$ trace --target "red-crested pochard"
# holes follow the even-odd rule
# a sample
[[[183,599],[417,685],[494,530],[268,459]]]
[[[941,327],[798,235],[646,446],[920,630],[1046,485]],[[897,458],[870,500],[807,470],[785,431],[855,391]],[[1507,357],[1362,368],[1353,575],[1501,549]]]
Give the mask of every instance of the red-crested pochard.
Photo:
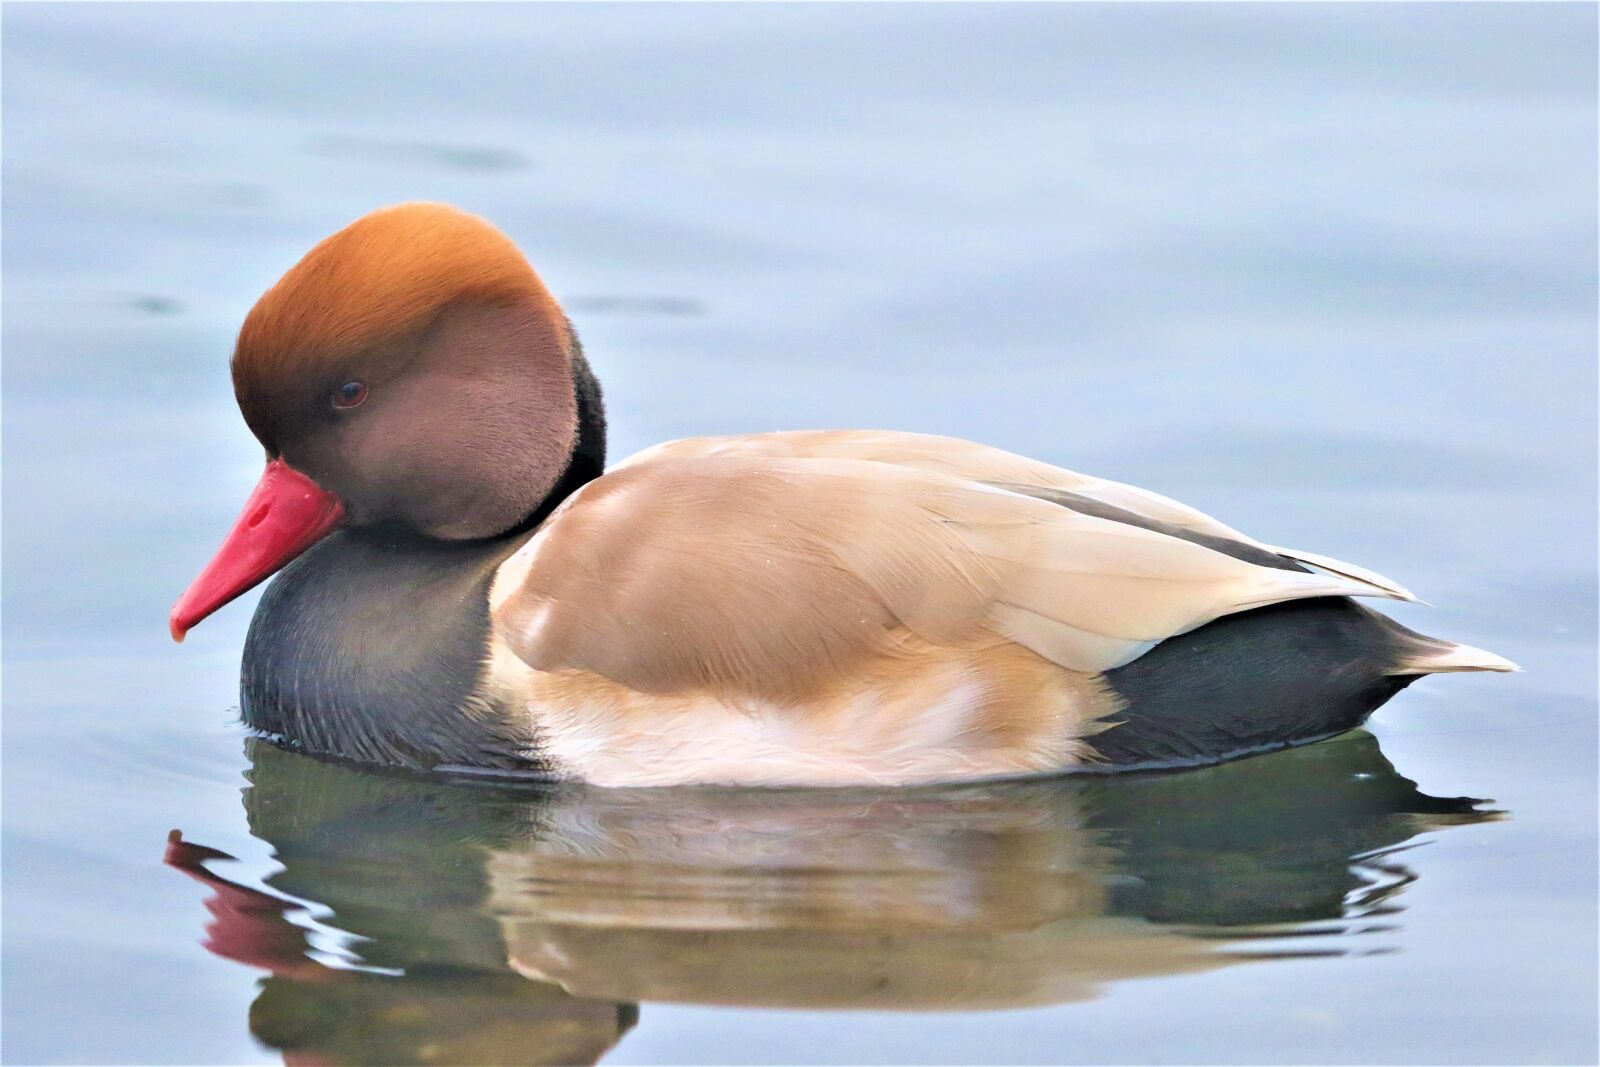
[[[277,571],[249,629],[242,674],[242,716],[250,727],[303,751],[412,768],[542,775],[616,786],[697,783],[788,785],[892,784],[1207,763],[1323,738],[1352,728],[1420,674],[1517,669],[1498,655],[1414,633],[1348,597],[1413,598],[1394,582],[1348,563],[1264,544],[1172,499],[962,440],[887,431],[813,431],[686,439],[644,450],[604,474],[605,426],[599,389],[565,315],[514,244],[486,221],[443,205],[410,203],[373,212],[318,244],[258,301],[244,322],[231,366],[243,418],[267,451],[266,471],[219,552],[171,611],[174,637]]]

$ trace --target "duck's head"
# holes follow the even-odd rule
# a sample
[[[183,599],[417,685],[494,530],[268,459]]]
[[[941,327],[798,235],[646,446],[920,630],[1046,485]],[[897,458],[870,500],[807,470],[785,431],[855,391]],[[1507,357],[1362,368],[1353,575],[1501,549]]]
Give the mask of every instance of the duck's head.
[[[169,623],[175,638],[339,527],[389,525],[441,541],[490,538],[521,527],[554,495],[603,468],[604,431],[598,391],[563,313],[516,246],[488,222],[442,204],[410,203],[375,211],[319,243],[260,298],[243,323],[232,362],[235,393],[246,422],[267,451],[266,471],[215,557],[174,606]]]

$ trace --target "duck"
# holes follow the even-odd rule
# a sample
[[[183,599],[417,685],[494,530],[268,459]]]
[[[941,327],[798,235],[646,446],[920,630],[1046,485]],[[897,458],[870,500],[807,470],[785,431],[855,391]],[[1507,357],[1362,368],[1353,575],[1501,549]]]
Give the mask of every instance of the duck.
[[[264,293],[243,320],[230,365],[244,423],[265,449],[265,470],[220,548],[170,611],[173,638],[269,577],[244,641],[239,714],[251,732],[311,755],[420,772],[555,779],[601,786],[889,786],[1200,766],[1320,740],[1352,730],[1399,691],[1426,674],[1519,669],[1492,652],[1414,632],[1364,602],[1417,599],[1391,578],[1327,556],[1270,545],[1164,495],[949,436],[877,430],[786,431],[688,438],[656,445],[607,467],[603,393],[569,319],[516,244],[487,220],[445,204],[410,202],[375,210],[321,241]]]

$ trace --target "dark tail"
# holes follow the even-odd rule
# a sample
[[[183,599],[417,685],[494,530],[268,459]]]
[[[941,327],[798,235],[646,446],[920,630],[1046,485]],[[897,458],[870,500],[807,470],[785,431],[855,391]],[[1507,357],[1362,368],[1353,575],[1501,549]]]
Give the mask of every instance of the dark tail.
[[[1517,669],[1508,662],[1480,650],[1428,638],[1346,598],[1327,598],[1281,604],[1221,618],[1189,633],[1164,641],[1140,658],[1103,676],[1124,705],[1115,725],[1088,739],[1109,770],[1211,763],[1317,740],[1354,728],[1401,689],[1424,674],[1444,671]]]
[[[1123,704],[1114,725],[1088,739],[1106,770],[1204,764],[1314,741],[1352,729],[1418,676],[1438,672],[1519,670],[1516,664],[1483,650],[1421,635],[1347,598],[1331,597],[1288,602],[1220,618],[1191,632],[1164,640],[1135,661],[1106,673],[1104,679]],[[1350,566],[1299,553],[1298,561],[1270,548],[1171,526],[1071,492],[1008,484],[1004,486],[1078,511],[1164,533],[1261,566],[1303,571],[1307,561],[1335,569]]]

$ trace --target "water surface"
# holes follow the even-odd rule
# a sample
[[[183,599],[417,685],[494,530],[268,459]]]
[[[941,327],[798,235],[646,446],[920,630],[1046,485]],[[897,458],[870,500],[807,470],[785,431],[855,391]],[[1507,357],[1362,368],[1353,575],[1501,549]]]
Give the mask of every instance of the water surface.
[[[1589,6],[1370,6],[7,6],[4,17],[4,1058],[14,1062],[936,1062],[1592,1062],[1596,1057],[1595,639],[1596,13]],[[302,759],[247,740],[236,722],[238,656],[253,597],[170,645],[165,612],[231,522],[261,463],[231,401],[225,357],[249,303],[313,242],[374,205],[439,198],[485,214],[512,233],[571,312],[607,393],[615,456],[680,434],[869,425],[966,436],[1178,496],[1272,543],[1300,545],[1392,573],[1436,606],[1387,606],[1406,623],[1518,659],[1524,675],[1429,678],[1379,711],[1366,734],[1193,774],[871,794],[533,791],[406,779]]]

